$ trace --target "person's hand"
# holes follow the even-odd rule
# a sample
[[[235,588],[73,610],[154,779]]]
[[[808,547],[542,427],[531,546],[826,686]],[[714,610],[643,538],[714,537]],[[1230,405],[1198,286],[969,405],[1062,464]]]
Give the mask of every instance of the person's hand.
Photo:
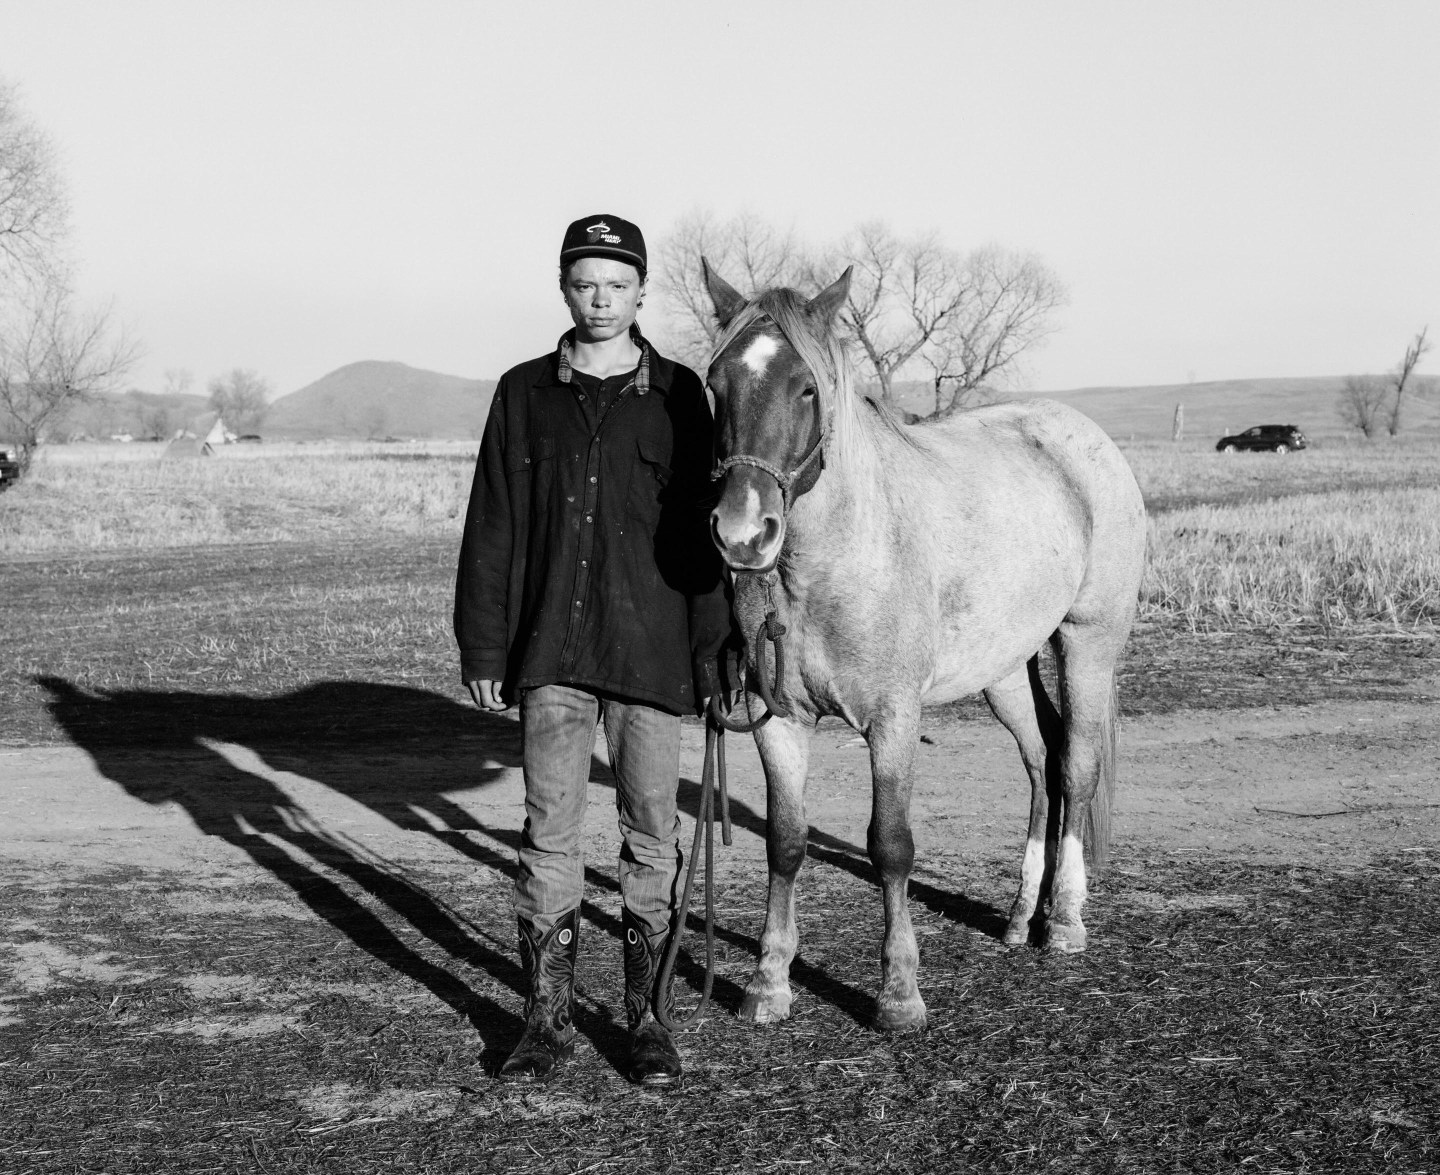
[[[508,707],[502,699],[500,693],[501,682],[494,679],[469,680],[465,684],[476,706],[485,710],[502,711]]]
[[[739,702],[741,695],[741,691],[737,690],[732,691],[720,690],[718,696],[720,710],[724,713],[729,713]],[[701,716],[707,716],[711,711],[711,706],[717,695],[711,694],[701,699],[699,708]]]

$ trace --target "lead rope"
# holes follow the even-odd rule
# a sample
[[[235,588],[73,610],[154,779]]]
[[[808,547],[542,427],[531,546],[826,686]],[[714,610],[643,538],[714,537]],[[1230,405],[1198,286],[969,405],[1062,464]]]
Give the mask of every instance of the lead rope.
[[[719,787],[723,845],[732,845],[724,739],[724,731],[751,732],[764,725],[772,716],[789,717],[792,711],[777,700],[769,675],[764,643],[767,639],[775,646],[775,682],[784,683],[784,661],[783,638],[787,630],[779,620],[771,589],[771,576],[762,577],[767,615],[755,635],[757,688],[767,708],[760,718],[745,722],[732,718],[722,706],[719,694],[712,695],[706,714],[706,743],[695,832],[677,917],[657,980],[654,996],[669,990],[680,943],[691,902],[702,837],[705,845],[705,972],[702,993],[694,1010],[683,1019],[672,1016],[670,1000],[654,998],[654,1013],[658,1022],[671,1032],[697,1024],[708,1005],[714,980],[714,882],[713,846],[714,792]]]
[[[783,685],[785,678],[784,637],[788,631],[785,625],[780,621],[772,587],[775,576],[774,571],[766,573],[736,573],[737,579],[742,575],[759,579],[764,596],[765,617],[756,630],[750,646],[756,651],[755,660],[757,690],[767,709],[759,718],[744,722],[733,718],[716,706],[712,707],[714,720],[725,729],[739,733],[750,733],[764,725],[772,716],[784,718],[791,716],[792,711],[777,699],[775,684]],[[765,648],[766,640],[774,646],[775,670],[772,683]]]
[[[691,855],[675,925],[657,980],[656,996],[669,990],[675,963],[692,896],[702,835],[705,843],[706,872],[705,881],[705,972],[703,988],[698,1004],[683,1020],[671,1014],[672,1002],[663,998],[654,999],[654,1014],[661,1025],[672,1032],[698,1024],[709,1002],[714,979],[714,869],[713,856],[714,791],[719,784],[723,844],[732,845],[732,828],[730,818],[721,714],[718,697],[712,697],[706,720],[706,745],[700,789],[700,800]]]

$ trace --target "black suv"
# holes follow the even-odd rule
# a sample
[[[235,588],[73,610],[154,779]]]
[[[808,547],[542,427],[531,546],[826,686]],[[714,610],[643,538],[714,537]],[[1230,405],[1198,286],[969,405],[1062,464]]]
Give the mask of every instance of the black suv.
[[[1239,450],[1265,450],[1283,454],[1291,450],[1307,448],[1306,438],[1296,425],[1263,425],[1250,428],[1239,434],[1222,437],[1216,444],[1217,451],[1229,453]]]
[[[20,467],[15,449],[0,445],[0,490],[7,488],[11,484],[19,480],[20,474]]]

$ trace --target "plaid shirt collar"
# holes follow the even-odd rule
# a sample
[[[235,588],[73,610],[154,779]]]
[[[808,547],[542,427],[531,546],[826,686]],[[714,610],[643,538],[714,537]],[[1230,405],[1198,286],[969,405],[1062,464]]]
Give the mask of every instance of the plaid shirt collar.
[[[645,395],[650,391],[651,385],[650,371],[651,361],[651,347],[644,338],[636,324],[632,323],[629,329],[630,337],[641,349],[641,357],[633,383],[637,395]],[[558,349],[558,381],[564,384],[570,384],[572,374],[571,357],[575,336],[575,329],[571,328],[560,339]]]

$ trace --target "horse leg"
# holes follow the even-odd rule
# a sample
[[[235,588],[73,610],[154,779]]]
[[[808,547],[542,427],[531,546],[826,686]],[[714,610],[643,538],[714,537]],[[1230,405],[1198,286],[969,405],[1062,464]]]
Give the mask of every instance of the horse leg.
[[[881,880],[886,926],[882,952],[882,986],[877,1002],[876,1024],[879,1029],[892,1032],[925,1027],[926,1009],[917,987],[918,950],[907,902],[907,886],[914,859],[914,846],[909,817],[914,761],[919,739],[919,702],[916,696],[913,706],[873,722],[867,735],[871,760],[873,793],[872,816],[867,835],[867,850]]]
[[[799,718],[773,718],[755,733],[767,783],[767,850],[769,881],[766,917],[756,970],[747,984],[739,1012],[740,1019],[760,1023],[783,1020],[789,1016],[792,998],[788,972],[799,942],[794,907],[796,877],[807,853],[808,827],[804,806],[804,792],[813,723]]]
[[[1102,864],[1109,851],[1109,803],[1114,784],[1115,734],[1117,719],[1114,679],[1115,655],[1102,641],[1087,641],[1085,630],[1069,621],[1062,625],[1056,647],[1064,731],[1062,767],[1063,822],[1053,886],[1046,944],[1048,950],[1069,953],[1085,950],[1086,934],[1080,913],[1087,894],[1086,863],[1087,851],[1095,864]]]
[[[1031,786],[1029,824],[1018,892],[1012,905],[1003,940],[1007,945],[1023,945],[1038,935],[1043,917],[1041,905],[1048,893],[1054,875],[1061,810],[1061,746],[1063,727],[1039,675],[1039,656],[983,692],[994,715],[1015,737]]]

